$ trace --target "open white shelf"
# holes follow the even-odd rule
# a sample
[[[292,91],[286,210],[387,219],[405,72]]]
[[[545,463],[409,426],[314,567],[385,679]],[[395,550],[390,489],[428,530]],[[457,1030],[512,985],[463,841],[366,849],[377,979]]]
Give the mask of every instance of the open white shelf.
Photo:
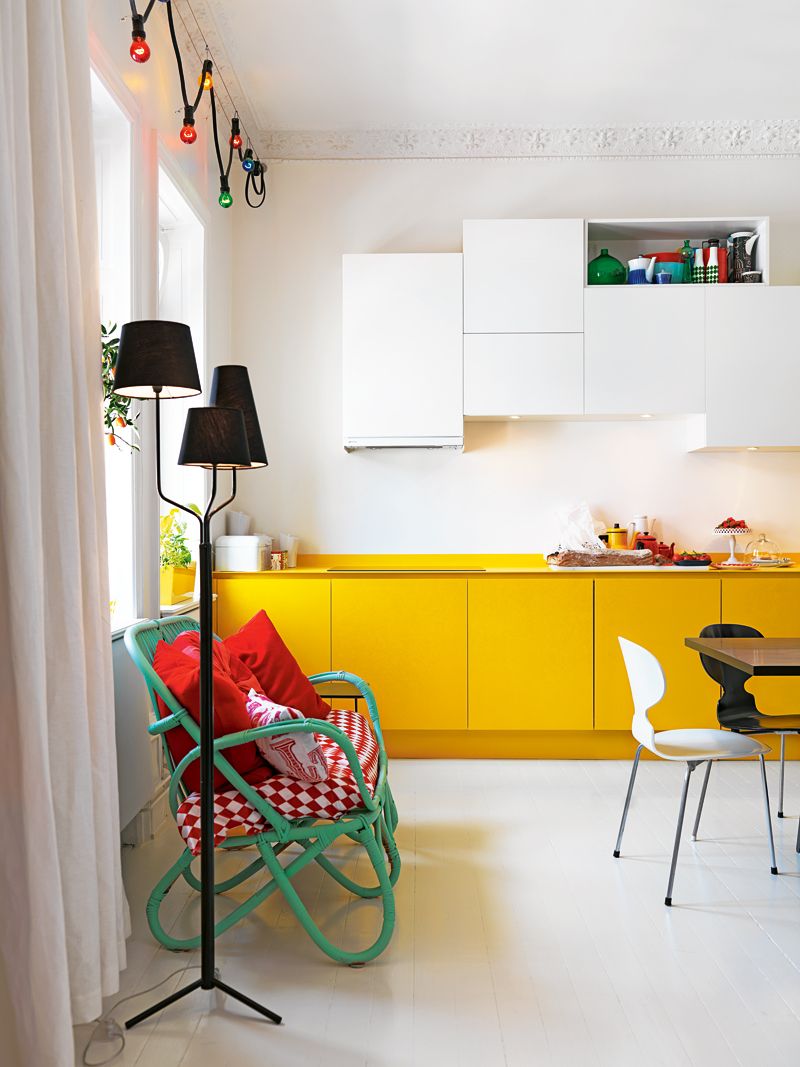
[[[610,254],[625,264],[640,253],[650,254],[679,250],[686,238],[695,244],[712,237],[723,242],[730,234],[740,231],[754,231],[760,234],[755,246],[755,269],[762,271],[762,284],[769,284],[769,218],[764,216],[689,218],[613,219],[587,219],[585,223],[585,247],[584,280],[589,262],[599,254],[602,248],[607,248]]]

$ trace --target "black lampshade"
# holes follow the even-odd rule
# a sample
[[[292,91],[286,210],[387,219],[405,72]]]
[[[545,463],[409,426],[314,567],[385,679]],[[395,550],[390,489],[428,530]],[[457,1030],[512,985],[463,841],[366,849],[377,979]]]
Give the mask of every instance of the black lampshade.
[[[178,464],[211,468],[233,469],[250,468],[250,459],[244,417],[240,409],[213,407],[198,407],[188,410]]]
[[[210,403],[221,407],[236,408],[242,411],[244,416],[252,467],[267,467],[268,462],[252,391],[247,367],[239,365],[222,365],[214,369],[210,394]]]
[[[139,399],[152,399],[159,395],[162,399],[183,397],[200,394],[201,388],[190,329],[186,324],[159,320],[140,320],[124,324],[121,329],[114,384],[114,393]]]

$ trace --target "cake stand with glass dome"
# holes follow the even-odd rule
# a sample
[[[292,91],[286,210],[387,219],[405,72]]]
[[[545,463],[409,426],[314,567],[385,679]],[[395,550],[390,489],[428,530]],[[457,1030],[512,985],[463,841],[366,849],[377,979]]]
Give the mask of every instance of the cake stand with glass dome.
[[[745,559],[756,567],[781,567],[790,566],[792,562],[790,558],[781,553],[778,547],[774,542],[767,538],[762,532],[757,538],[747,544],[745,551]]]
[[[736,537],[752,533],[748,525],[744,522],[737,524],[721,525],[714,528],[713,532],[715,536],[726,536],[729,541],[729,547],[730,553],[728,559],[719,562],[719,566],[726,567],[742,567],[742,562],[736,557]],[[730,523],[730,519],[725,521]]]

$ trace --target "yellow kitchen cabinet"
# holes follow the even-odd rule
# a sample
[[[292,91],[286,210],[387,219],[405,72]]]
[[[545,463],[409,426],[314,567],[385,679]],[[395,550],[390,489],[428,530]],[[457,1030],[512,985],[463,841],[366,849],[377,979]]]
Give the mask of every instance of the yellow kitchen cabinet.
[[[237,577],[217,578],[213,584],[217,594],[215,630],[223,638],[237,630],[261,609],[265,610],[303,670],[307,675],[329,670],[331,661],[330,613],[331,583],[327,578],[301,579],[293,577]]]
[[[400,578],[341,579],[332,581],[332,668],[349,670],[364,678],[373,688],[384,730],[464,730],[467,726],[467,581],[460,578]]]
[[[650,716],[657,729],[717,726],[716,707],[719,690],[703,671],[698,655],[684,645],[685,637],[698,635],[703,626],[720,620],[721,579],[705,575],[648,575],[637,577],[596,577],[595,585],[595,730],[630,730],[633,710],[629,686],[618,641],[620,635],[649,649],[661,662],[667,681],[666,695]]]
[[[514,730],[591,730],[593,726],[593,594],[591,579],[562,576],[558,580],[531,581],[524,578],[480,579],[468,581],[469,730]]]
[[[723,581],[722,602],[722,622],[738,623],[755,627],[767,637],[800,637],[800,580],[783,576],[742,575]],[[800,714],[800,678],[762,677],[748,681],[747,689],[754,694],[759,710],[767,714]]]

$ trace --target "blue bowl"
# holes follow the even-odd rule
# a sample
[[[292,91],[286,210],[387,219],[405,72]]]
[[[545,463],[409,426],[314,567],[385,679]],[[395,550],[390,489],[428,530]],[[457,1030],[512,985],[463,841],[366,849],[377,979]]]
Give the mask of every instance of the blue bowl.
[[[672,262],[657,262],[655,268],[656,274],[663,272],[670,274],[672,284],[683,283],[684,264]]]

